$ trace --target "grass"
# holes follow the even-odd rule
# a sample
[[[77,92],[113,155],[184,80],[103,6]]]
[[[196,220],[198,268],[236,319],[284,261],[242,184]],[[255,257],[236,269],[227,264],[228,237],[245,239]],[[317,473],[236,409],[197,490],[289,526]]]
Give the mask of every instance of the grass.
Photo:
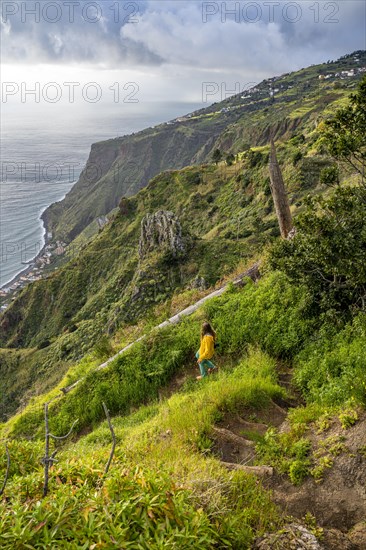
[[[272,400],[285,394],[277,383],[276,358],[293,362],[295,375],[306,389],[314,379],[320,385],[317,395],[307,393],[308,405],[294,410],[289,414],[290,432],[280,434],[271,427],[257,442],[258,463],[272,464],[279,471],[287,474],[294,484],[299,484],[311,474],[320,483],[327,468],[331,468],[335,457],[344,449],[342,440],[328,437],[315,453],[312,449],[307,430],[328,431],[332,415],[337,414],[346,429],[357,420],[356,403],[362,404],[363,378],[353,376],[363,363],[364,317],[359,316],[336,335],[323,326],[319,327],[307,314],[306,290],[293,285],[280,273],[270,273],[255,285],[249,282],[243,289],[230,288],[221,297],[211,300],[191,318],[158,333],[152,332],[145,341],[117,360],[106,371],[90,373],[72,394],[54,404],[50,410],[51,429],[57,433],[65,432],[74,418],[79,417],[80,430],[94,429],[90,434],[60,449],[60,462],[51,471],[50,497],[41,501],[42,469],[38,460],[42,450],[43,423],[41,409],[36,413],[29,411],[11,421],[7,428],[11,434],[36,438],[32,441],[19,440],[11,442],[12,468],[10,480],[6,490],[12,499],[1,503],[0,538],[3,548],[13,548],[15,539],[25,546],[74,544],[75,548],[96,544],[103,548],[112,542],[122,548],[190,548],[198,540],[201,548],[249,548],[254,537],[279,527],[282,521],[269,496],[253,478],[241,472],[227,473],[212,454],[213,427],[224,415],[238,412],[250,421]],[[199,327],[203,319],[210,319],[219,335],[221,370],[217,377],[208,378],[200,383],[190,380],[166,401],[158,401],[159,389],[192,361],[192,353],[198,345]],[[333,387],[346,376],[353,379],[353,386],[347,386],[338,405],[331,407],[324,393],[329,396],[329,379],[321,371],[335,361],[334,350],[338,344],[344,369],[332,369]],[[116,453],[111,473],[100,491],[104,467],[110,451],[110,432],[102,414],[101,403],[104,399],[111,410],[117,438]],[[0,476],[4,474],[5,462],[2,461]],[[40,406],[46,396],[34,401]]]
[[[121,548],[221,548],[249,548],[254,536],[279,525],[281,520],[268,495],[253,478],[240,472],[228,473],[213,456],[207,454],[211,428],[221,413],[249,406],[262,408],[271,397],[281,394],[282,390],[277,386],[274,361],[256,349],[234,369],[221,372],[217,378],[208,380],[173,396],[165,402],[141,408],[133,414],[113,420],[118,443],[112,469],[102,488],[98,489],[103,477],[103,470],[110,448],[110,433],[105,421],[91,434],[61,449],[59,462],[51,471],[50,496],[40,501],[42,486],[42,470],[36,458],[41,452],[41,443],[15,442],[10,446],[14,463],[6,493],[12,495],[11,504],[3,501],[1,505],[0,538],[2,548],[12,548],[15,542],[22,548],[51,544],[60,548],[77,548],[95,544],[106,549],[111,542]],[[27,470],[17,469],[17,463],[28,451]]]
[[[267,146],[243,153],[243,136],[249,129],[252,143],[262,144],[261,133],[290,114],[304,118],[292,138],[278,146],[278,155],[291,191],[291,210],[300,209],[306,192],[320,193],[319,172],[329,162],[323,157],[310,110],[326,114],[325,98],[339,106],[343,92],[330,91],[328,96],[310,99],[298,112],[296,102],[256,111],[250,120],[247,114],[223,136],[241,158],[232,167],[207,165],[162,173],[135,197],[128,200],[107,227],[97,235],[91,226],[78,240],[94,235],[81,254],[44,282],[29,287],[11,307],[11,325],[4,325],[7,345],[37,345],[38,349],[1,352],[1,374],[7,374],[7,391],[15,377],[29,386],[39,376],[38,395],[32,398],[28,407],[2,427],[1,434],[8,439],[12,460],[6,495],[0,503],[0,542],[2,548],[127,548],[131,549],[194,548],[250,548],[255,537],[280,527],[283,520],[258,480],[240,471],[228,473],[213,454],[214,425],[229,415],[238,413],[249,421],[257,419],[274,398],[284,397],[284,390],[277,384],[276,360],[293,367],[294,379],[307,404],[289,413],[290,428],[285,434],[271,428],[262,436],[244,429],[242,435],[256,442],[258,462],[272,465],[298,485],[310,474],[318,482],[345,448],[343,436],[326,435],[335,419],[346,431],[358,420],[360,408],[366,404],[365,358],[365,315],[359,313],[349,324],[320,324],[309,308],[308,289],[292,283],[281,273],[267,273],[257,285],[249,282],[240,290],[232,285],[222,297],[208,301],[194,316],[159,332],[151,330],[154,324],[206,292],[187,289],[196,275],[203,277],[213,287],[245,264],[253,250],[259,253],[277,235],[269,192]],[[138,263],[137,246],[141,219],[145,212],[163,208],[174,210],[182,219],[184,232],[191,237],[188,256],[178,267],[156,253],[144,263]],[[85,377],[71,394],[54,400],[50,408],[50,429],[60,436],[78,418],[78,431],[68,443],[59,446],[59,462],[51,468],[50,495],[42,500],[43,404],[59,395],[57,382],[64,376],[60,386]],[[202,320],[210,320],[219,334],[220,373],[197,384],[192,376],[167,400],[173,383],[193,364]],[[102,474],[110,452],[111,438],[101,404],[106,401],[112,415],[118,443],[109,476]],[[94,371],[97,364],[144,331],[148,337],[102,371]],[[135,284],[146,292],[138,303],[130,301]],[[14,386],[9,401],[27,397],[20,386]],[[145,137],[159,134],[157,129],[137,135],[143,152]],[[192,136],[192,129],[184,126],[177,129],[182,140]],[[323,440],[314,451],[309,436],[310,430]],[[0,478],[5,475],[5,456],[0,458]],[[317,81],[317,68],[312,68],[312,87]],[[211,121],[195,121],[202,130]],[[68,213],[61,222],[73,224]],[[112,337],[100,336],[107,328]],[[94,201],[88,196],[86,208]],[[255,100],[247,106],[255,110]]]

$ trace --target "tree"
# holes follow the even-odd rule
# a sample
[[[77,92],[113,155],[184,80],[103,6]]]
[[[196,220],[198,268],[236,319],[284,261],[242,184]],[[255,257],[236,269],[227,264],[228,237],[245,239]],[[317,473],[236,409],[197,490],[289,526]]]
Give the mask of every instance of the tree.
[[[212,155],[212,159],[215,164],[219,164],[218,163],[222,158],[222,154],[220,149],[216,148],[213,153]]]
[[[275,243],[270,252],[269,261],[271,267],[283,271],[295,282],[303,283],[307,288],[314,308],[319,312],[334,312],[336,320],[340,313],[349,314],[355,309],[366,310],[366,209],[365,202],[360,200],[360,192],[366,195],[365,189],[357,187],[338,187],[330,198],[319,197],[308,199],[306,209],[296,220],[296,233],[292,240],[282,240]]]
[[[331,119],[325,121],[322,129],[324,141],[331,155],[336,159],[347,163],[361,175],[363,185],[365,185],[366,151],[366,76],[364,76],[356,93],[351,95],[349,106],[339,109]]]
[[[338,166],[335,165],[324,168],[320,173],[320,183],[324,184],[329,186],[338,185],[340,180],[339,177],[339,171]]]
[[[235,161],[235,156],[232,154],[228,154],[226,157],[226,162],[227,166],[232,166]]]

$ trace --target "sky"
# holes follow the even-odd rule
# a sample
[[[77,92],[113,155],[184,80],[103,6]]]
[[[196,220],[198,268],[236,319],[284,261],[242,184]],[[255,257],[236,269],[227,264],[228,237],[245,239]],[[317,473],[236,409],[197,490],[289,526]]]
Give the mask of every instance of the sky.
[[[133,112],[137,105],[141,109],[152,101],[186,103],[211,103],[235,92],[245,90],[266,78],[339,57],[359,49],[366,49],[366,3],[361,0],[315,1],[236,1],[222,2],[187,0],[99,0],[11,1],[3,0],[1,6],[2,108],[15,109],[31,105],[36,109],[60,107],[66,103],[87,109],[99,104],[112,108],[117,103]]]

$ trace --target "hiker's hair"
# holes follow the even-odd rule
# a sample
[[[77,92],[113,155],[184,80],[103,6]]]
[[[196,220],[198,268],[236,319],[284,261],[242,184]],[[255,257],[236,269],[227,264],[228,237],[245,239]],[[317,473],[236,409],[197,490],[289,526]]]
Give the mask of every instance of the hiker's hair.
[[[209,322],[204,322],[201,329],[201,338],[202,338],[206,335],[211,335],[215,340],[216,336],[216,332],[215,332]]]

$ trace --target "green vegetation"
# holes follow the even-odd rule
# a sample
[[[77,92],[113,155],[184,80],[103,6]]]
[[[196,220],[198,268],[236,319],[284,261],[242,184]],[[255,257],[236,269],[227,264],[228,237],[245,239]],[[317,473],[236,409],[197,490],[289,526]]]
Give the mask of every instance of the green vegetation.
[[[54,237],[69,242],[76,238],[83,229],[99,216],[107,214],[117,206],[122,196],[132,196],[148,184],[149,180],[164,171],[212,161],[212,155],[218,150],[224,159],[229,154],[237,154],[248,148],[267,144],[271,133],[275,140],[285,140],[292,137],[297,130],[302,133],[315,125],[324,115],[331,114],[346,101],[361,75],[340,81],[334,76],[329,80],[319,81],[319,75],[326,73],[334,74],[366,65],[366,53],[357,51],[359,61],[355,60],[353,54],[328,64],[318,65],[276,78],[275,86],[278,90],[273,101],[269,94],[273,81],[265,80],[256,86],[256,90],[243,99],[241,93],[211,106],[194,112],[191,117],[181,118],[170,124],[162,124],[156,127],[147,129],[130,136],[125,136],[98,143],[92,146],[88,163],[78,182],[64,200],[51,206],[44,215],[49,229],[54,233]],[[334,84],[341,84],[336,90]],[[221,159],[215,157],[214,163]]]
[[[330,153],[337,159],[345,162],[350,166],[352,170],[356,170],[364,179],[366,164],[366,79],[364,78],[361,82],[357,93],[351,95],[350,102],[345,106],[336,112],[335,116],[325,122],[324,127],[324,139]]]
[[[366,242],[366,225],[365,208],[366,194],[362,188],[352,187],[350,188],[339,188],[329,197],[317,197],[309,199],[306,210],[296,219],[297,235],[290,241],[279,241],[272,250],[270,263],[273,268],[282,270],[288,274],[293,281],[299,281],[308,287],[312,297],[312,306],[320,312],[328,316],[333,315],[335,319],[342,314],[352,314],[356,308],[364,310],[366,295],[366,266],[364,260],[364,253]]]
[[[27,348],[27,354],[19,354],[17,371],[5,367],[7,354],[13,357],[13,352],[5,349],[0,352],[5,359],[0,368],[4,395],[13,392],[4,412],[14,412],[29,389],[28,396],[44,393],[56,384],[72,364],[98,346],[101,337],[110,338],[141,318],[153,317],[156,325],[156,317],[153,313],[160,304],[165,304],[158,320],[164,321],[172,312],[169,305],[175,296],[187,291],[197,277],[204,279],[207,288],[237,269],[240,262],[244,267],[250,258],[278,236],[278,227],[272,204],[267,171],[268,147],[253,153],[260,160],[253,169],[252,152],[230,166],[223,163],[164,173],[154,179],[135,197],[123,201],[123,208],[116,212],[107,226],[90,240],[66,265],[45,279],[27,287],[0,319],[1,329],[0,345],[4,347]],[[173,211],[181,221],[183,233],[191,240],[185,256],[180,263],[172,262],[158,251],[142,262],[138,258],[138,246],[141,221],[146,212],[155,212],[160,209]],[[291,172],[286,163],[286,157],[291,155],[292,145],[288,144],[280,151],[288,178],[293,210],[300,208],[308,189],[300,184],[300,173]],[[321,190],[318,171],[312,176],[311,183],[314,189]],[[115,346],[120,347],[119,336]]]
[[[2,383],[9,412],[24,398],[24,408],[1,427],[1,435],[7,439],[12,460],[0,514],[1,548],[128,548],[132,549],[191,548],[250,548],[255,537],[281,528],[285,519],[260,481],[247,471],[226,469],[218,435],[227,434],[226,423],[239,418],[241,440],[251,451],[254,464],[272,466],[297,486],[311,478],[321,484],[340,456],[347,456],[346,435],[363,416],[366,404],[365,225],[365,191],[361,180],[325,154],[324,126],[312,123],[327,94],[314,99],[312,90],[303,106],[304,119],[277,148],[288,189],[297,232],[291,240],[278,240],[268,181],[268,143],[234,151],[241,130],[233,127],[223,138],[233,145],[217,163],[161,173],[134,197],[122,198],[111,222],[83,246],[83,250],[56,273],[25,290],[1,318],[5,348],[0,352]],[[162,209],[173,211],[181,221],[186,247],[183,257],[176,258],[158,249],[145,256],[137,254],[142,216]],[[194,285],[198,278],[211,287],[224,277],[242,270],[254,254],[262,257],[261,279],[255,283],[249,279],[241,286],[230,285],[225,293],[204,303],[193,315],[161,330],[152,330],[157,323],[203,296],[207,290]],[[194,378],[196,352],[202,320],[211,321],[220,338],[215,360],[220,371],[198,382]],[[78,418],[71,442],[52,441],[58,460],[50,470],[49,496],[42,499],[44,430],[43,403],[49,402],[50,431],[63,435]],[[110,472],[103,474],[111,447],[111,433],[104,416],[103,401],[111,413],[117,444]],[[144,333],[145,337],[102,369],[96,370],[98,364]],[[74,390],[62,396],[58,387],[79,381]],[[6,456],[0,456],[0,480],[6,475]],[[344,90],[328,91],[338,102]],[[288,388],[281,375],[290,377],[295,387]],[[355,98],[366,94],[363,82]],[[206,111],[198,123],[209,124]],[[272,423],[275,409],[282,420]],[[300,72],[300,80],[310,73],[319,69]],[[282,93],[292,104],[289,88]],[[189,137],[190,125],[179,131]],[[352,124],[360,123],[353,109]],[[313,517],[306,520],[317,531]],[[290,106],[298,116],[299,104]],[[277,116],[285,108],[279,101]]]
[[[13,463],[7,491],[15,496],[10,503],[2,503],[0,538],[3,548],[11,548],[15,543],[29,546],[46,544],[64,548],[86,546],[95,543],[105,548],[111,543],[128,548],[185,548],[211,548],[218,547],[247,548],[255,533],[274,528],[280,521],[278,514],[268,496],[252,477],[240,472],[228,474],[214,458],[201,455],[209,449],[211,427],[220,415],[229,410],[240,409],[244,406],[265,407],[268,400],[283,391],[276,385],[274,362],[260,352],[253,352],[249,359],[241,362],[234,370],[221,373],[216,380],[187,390],[174,396],[160,405],[140,408],[138,412],[114,422],[118,444],[112,470],[104,482],[103,469],[109,451],[110,435],[106,423],[77,443],[61,450],[59,462],[51,471],[50,496],[41,501],[42,481],[42,469],[37,460],[42,451],[39,443],[13,442],[10,447]],[[25,469],[20,465],[27,458]]]

